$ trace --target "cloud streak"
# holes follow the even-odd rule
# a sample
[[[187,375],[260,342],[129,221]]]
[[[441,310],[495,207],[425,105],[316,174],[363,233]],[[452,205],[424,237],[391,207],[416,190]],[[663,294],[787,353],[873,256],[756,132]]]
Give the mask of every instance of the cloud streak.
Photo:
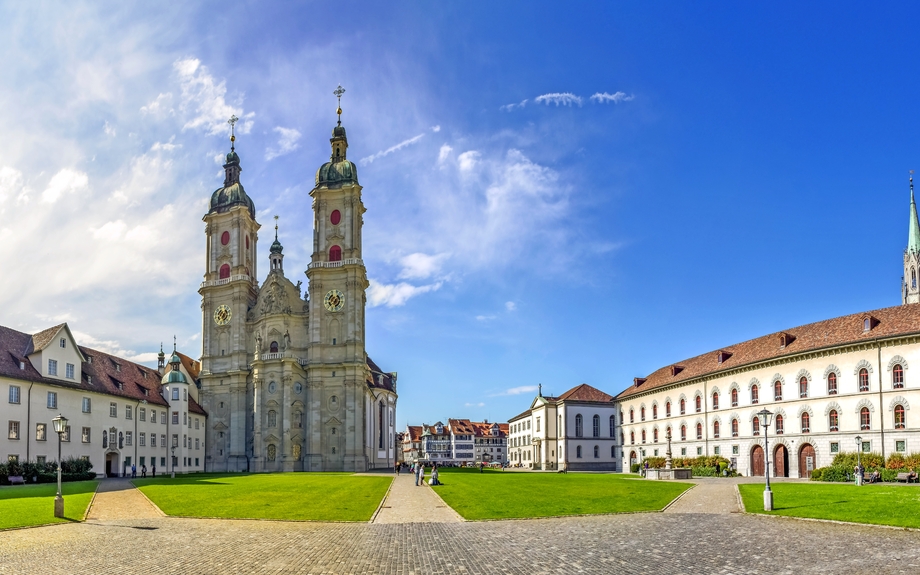
[[[584,98],[571,92],[557,92],[555,93],[549,93],[538,96],[533,99],[534,103],[539,104],[569,107],[576,106],[581,107],[584,102]],[[607,92],[597,92],[588,99],[593,103],[599,104],[628,102],[634,99],[635,95],[628,95],[622,91],[618,91],[612,94]],[[510,112],[525,107],[530,100],[525,99],[518,103],[513,103],[500,106],[499,110],[505,112]]]
[[[601,93],[599,92],[594,94],[589,98],[596,103],[607,103],[611,102],[616,103],[624,102],[633,100],[636,96],[632,95],[628,95],[624,92],[618,91],[613,94],[610,94],[606,92]]]
[[[536,392],[538,391],[538,385],[526,385],[524,386],[519,386],[507,389],[501,392],[497,393],[491,395],[491,397],[506,396],[513,396]]]
[[[422,133],[399,143],[387,149],[361,159],[358,162],[363,166],[373,163],[376,160],[387,156],[417,142],[422,139],[426,134]]]
[[[286,128],[278,126],[272,130],[280,135],[277,147],[267,148],[265,158],[268,161],[291,152],[298,149],[301,136],[300,131],[292,128]]]

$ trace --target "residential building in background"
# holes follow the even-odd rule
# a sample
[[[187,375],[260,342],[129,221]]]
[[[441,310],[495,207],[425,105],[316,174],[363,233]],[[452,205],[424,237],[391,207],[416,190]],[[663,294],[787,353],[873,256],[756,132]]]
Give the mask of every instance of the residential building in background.
[[[437,422],[431,425],[408,426],[403,436],[403,461],[410,463],[421,461],[450,465],[507,463],[507,447],[508,425],[503,423],[475,422],[465,419],[448,419],[448,424]]]

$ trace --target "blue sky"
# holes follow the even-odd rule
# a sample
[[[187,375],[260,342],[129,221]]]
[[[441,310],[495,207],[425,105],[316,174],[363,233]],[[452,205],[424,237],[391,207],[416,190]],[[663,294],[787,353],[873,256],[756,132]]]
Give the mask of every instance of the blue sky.
[[[252,3],[137,4],[78,2],[5,4],[0,26],[0,254],[0,323],[28,332],[67,320],[82,343],[144,361],[175,334],[183,351],[200,354],[200,284],[204,259],[203,217],[211,193],[223,181],[217,156],[227,151],[226,117],[241,116],[238,144],[244,184],[258,210],[265,275],[272,216],[279,213],[288,275],[302,280],[311,247],[310,191],[316,168],[328,158],[337,84],[345,86],[343,121],[365,193],[365,262],[372,282],[367,317],[368,351],[384,369],[399,371],[399,425],[456,417],[503,420],[527,408],[537,383],[557,394],[583,381],[613,394],[660,366],[767,333],[835,316],[898,304],[902,252],[907,240],[908,169],[918,168],[918,11],[910,4],[782,3],[754,6],[707,3]]]

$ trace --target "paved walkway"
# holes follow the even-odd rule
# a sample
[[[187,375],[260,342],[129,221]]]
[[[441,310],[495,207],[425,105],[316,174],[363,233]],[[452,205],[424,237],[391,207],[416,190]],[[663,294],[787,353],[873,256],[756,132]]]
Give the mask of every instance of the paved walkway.
[[[666,509],[664,513],[694,513],[717,514],[739,513],[740,511],[736,486],[736,482],[729,482],[721,478],[708,481],[703,479],[694,480],[695,486],[686,492]]]
[[[378,524],[413,523],[455,523],[464,521],[461,517],[441,499],[428,484],[416,486],[414,476],[407,472],[395,477],[388,493],[373,523]]]
[[[164,517],[163,513],[154,505],[137,489],[133,485],[129,479],[111,478],[100,481],[91,507],[87,516],[88,521],[103,521],[127,519],[147,519]]]

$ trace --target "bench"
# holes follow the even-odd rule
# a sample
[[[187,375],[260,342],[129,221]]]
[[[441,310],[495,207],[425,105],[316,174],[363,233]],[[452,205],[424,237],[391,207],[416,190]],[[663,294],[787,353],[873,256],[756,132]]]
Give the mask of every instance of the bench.
[[[17,476],[8,476],[9,481],[11,485],[15,485],[17,484],[22,485],[26,484],[23,476],[19,475]]]
[[[898,473],[896,478],[898,482],[904,482],[908,483],[913,482],[917,482],[917,478],[910,473]]]

